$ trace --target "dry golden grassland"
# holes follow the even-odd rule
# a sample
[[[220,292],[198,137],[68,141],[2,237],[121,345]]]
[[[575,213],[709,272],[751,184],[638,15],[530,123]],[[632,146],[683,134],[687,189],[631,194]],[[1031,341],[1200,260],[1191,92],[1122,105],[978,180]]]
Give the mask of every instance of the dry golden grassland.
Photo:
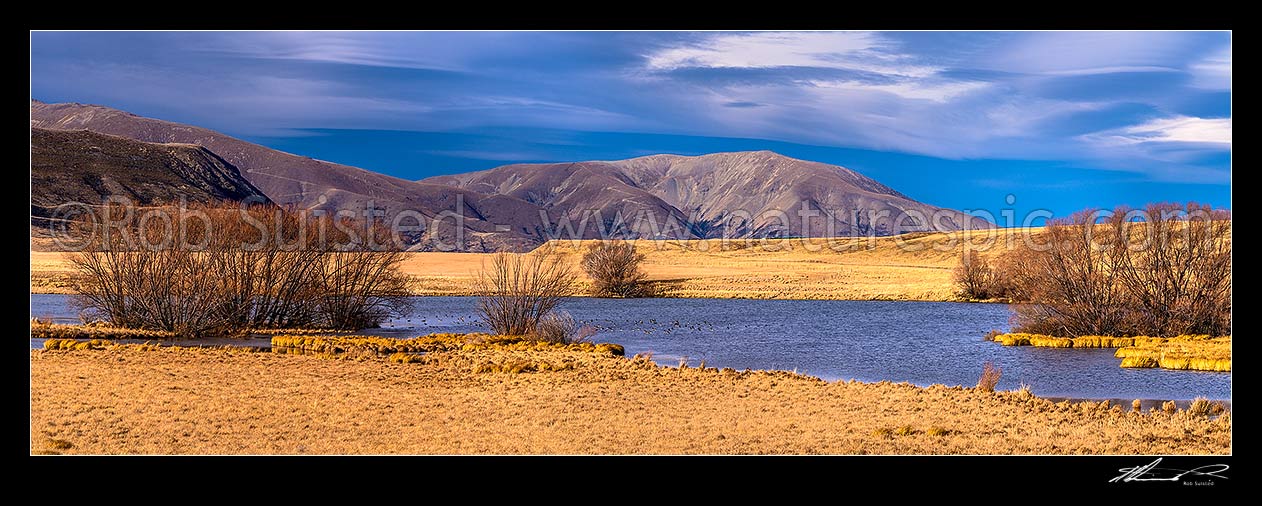
[[[112,345],[100,350],[31,351],[31,452],[36,453],[107,454],[591,454],[1225,454],[1231,452],[1231,414],[1214,417],[1212,408],[1141,412],[1108,403],[1054,403],[1023,391],[990,393],[967,388],[883,383],[829,382],[781,371],[738,372],[733,370],[661,367],[644,357],[625,358],[606,352],[562,346],[471,346],[408,356],[409,360],[349,353],[301,355],[228,349]]]
[[[1122,360],[1119,366],[1129,368],[1149,368],[1158,367],[1170,369],[1231,372],[1231,336],[1213,337],[1206,335],[1188,335],[1164,338],[1138,336],[1133,337],[1083,336],[1072,338],[1062,338],[1035,334],[1009,333],[992,336],[993,340],[1005,346],[1027,346],[1061,348],[1118,348],[1114,355]]]
[[[946,233],[918,233],[892,237],[816,239],[663,241],[635,240],[637,249],[646,255],[644,269],[666,297],[715,298],[875,300],[915,300],[926,301],[957,300],[951,272],[957,264],[967,240],[985,256],[993,256],[1007,250],[1008,240],[1019,240],[1022,229]],[[490,254],[425,252],[410,254],[402,269],[413,277],[412,290],[419,295],[469,295],[475,292],[475,278]],[[72,269],[63,253],[31,250],[31,292],[36,293],[69,293],[73,290]],[[543,247],[561,252],[577,268],[582,249],[593,241],[554,241]],[[587,279],[580,274],[580,290],[585,292]]]

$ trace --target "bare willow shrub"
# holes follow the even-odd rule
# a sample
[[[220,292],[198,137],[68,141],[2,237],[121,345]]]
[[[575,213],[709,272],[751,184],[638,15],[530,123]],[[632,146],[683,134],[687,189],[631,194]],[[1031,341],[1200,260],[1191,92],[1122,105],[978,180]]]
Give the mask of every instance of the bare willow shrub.
[[[1109,267],[1110,255],[1100,245],[1106,240],[1096,233],[1093,212],[1085,211],[1050,223],[1040,238],[1043,244],[1027,245],[1012,254],[1021,257],[1014,263],[1024,270],[1009,277],[1022,284],[1019,291],[1029,298],[1026,302],[1016,306],[1018,326],[1024,332],[1064,336],[1093,335],[1119,335],[1127,318],[1125,295],[1116,270]]]
[[[976,251],[971,250],[962,255],[959,263],[953,272],[953,279],[959,289],[959,295],[969,299],[988,299],[997,296],[995,273],[991,268],[990,263]]]
[[[567,312],[562,310],[554,310],[541,318],[532,335],[538,340],[548,342],[565,344],[586,342],[597,332],[593,326],[583,325]]]
[[[482,294],[478,299],[477,308],[485,324],[499,335],[533,335],[542,319],[556,309],[573,290],[572,268],[561,256],[549,250],[537,251],[527,254],[498,253],[493,256],[489,266],[485,264],[477,280],[478,291]]]
[[[236,320],[247,322],[250,328],[297,328],[321,325],[319,282],[321,259],[326,253],[327,245],[311,240],[307,226],[314,222],[303,220],[299,214],[280,210],[274,206],[251,206],[244,209],[232,204],[223,204],[206,210],[223,240],[213,248],[213,257],[218,260],[217,273]]]
[[[210,275],[221,263],[215,254],[206,252],[225,242],[206,221],[161,209],[138,210],[127,206],[111,205],[100,209],[98,223],[104,224],[95,229],[84,250],[69,256],[79,275],[76,301],[87,313],[121,327],[169,331],[182,336],[192,336],[208,333],[230,333],[247,323],[232,318],[236,309],[225,299],[222,285],[216,276]],[[181,243],[191,243],[199,247],[181,247]],[[176,232],[185,226],[183,234]]]
[[[405,313],[410,310],[408,284],[409,278],[401,272],[400,266],[405,258],[404,253],[396,247],[388,229],[378,223],[364,228],[362,240],[350,240],[348,227],[333,227],[342,232],[342,240],[336,241],[337,247],[322,253],[317,271],[319,278],[319,310],[324,324],[329,327],[343,329],[377,327],[392,315]]]
[[[633,243],[621,241],[600,241],[588,248],[584,253],[581,260],[581,267],[593,281],[592,290],[594,295],[601,297],[624,297],[629,298],[651,296],[649,286],[646,282],[647,274],[640,268],[645,256],[637,251]]]
[[[95,224],[85,224],[82,233],[90,237],[84,248],[70,257],[78,272],[77,303],[86,313],[123,327],[169,331],[185,337],[235,333],[252,328],[311,327],[356,328],[378,324],[392,311],[401,312],[406,304],[406,277],[399,272],[400,252],[387,250],[367,251],[356,240],[334,245],[322,231],[328,223],[269,205],[239,207],[231,202],[187,207],[136,208],[114,205],[99,210]]]
[[[1228,212],[1196,205],[1154,204],[1144,208],[1145,222],[1132,222],[1126,218],[1134,214],[1116,210],[1110,221],[1112,265],[1129,298],[1131,325],[1137,332],[1162,336],[1189,334],[1225,335],[1231,332],[1231,221]]]
[[[1231,315],[1231,223],[1229,214],[1196,205],[1155,204],[1145,208],[1142,214],[1122,207],[1097,224],[1098,213],[1085,211],[1049,224],[1033,245],[1027,245],[1007,254],[998,265],[998,277],[1008,281],[1013,297],[1024,302],[1015,307],[1018,331],[1063,336],[1100,335],[1138,335],[1171,336],[1183,334],[1229,335]]]

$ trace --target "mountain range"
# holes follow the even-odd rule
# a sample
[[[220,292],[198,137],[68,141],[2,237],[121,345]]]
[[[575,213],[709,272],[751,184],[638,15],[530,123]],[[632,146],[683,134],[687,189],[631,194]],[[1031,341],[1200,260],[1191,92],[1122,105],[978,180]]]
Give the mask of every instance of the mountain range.
[[[265,194],[246,180],[236,168],[205,148],[194,144],[151,143],[84,130],[51,130],[32,127],[31,132],[31,211],[33,224],[47,226],[61,214],[71,213],[79,209],[57,209],[62,205],[75,202],[97,203],[108,197],[118,196],[142,206],[183,200],[193,203],[216,201],[239,201],[247,199],[265,203],[269,201]]]
[[[698,156],[658,155],[615,161],[507,165],[487,170],[410,181],[358,168],[278,151],[203,128],[144,117],[102,106],[71,103],[48,104],[32,99],[32,224],[62,203],[117,194],[145,203],[164,200],[238,200],[258,193],[277,204],[311,210],[368,212],[409,225],[420,222],[426,229],[413,237],[415,250],[445,249],[457,244],[461,251],[527,250],[551,238],[633,237],[678,239],[845,236],[988,227],[993,225],[979,218],[918,202],[862,174],[839,166],[794,159],[768,151],[717,153]],[[452,215],[463,216],[462,227]]]

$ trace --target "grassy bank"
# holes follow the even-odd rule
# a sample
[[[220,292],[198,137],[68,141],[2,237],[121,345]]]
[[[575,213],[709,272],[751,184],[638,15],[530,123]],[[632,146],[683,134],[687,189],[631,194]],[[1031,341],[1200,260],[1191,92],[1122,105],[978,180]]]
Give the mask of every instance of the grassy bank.
[[[329,354],[343,358],[373,357],[387,354],[404,353],[410,354],[484,350],[544,351],[555,350],[581,351],[618,356],[624,355],[624,348],[620,345],[609,343],[561,343],[532,340],[519,336],[503,336],[477,333],[469,334],[437,333],[419,337],[403,339],[372,336],[297,336],[283,335],[271,337],[272,348],[290,348],[307,352]]]
[[[125,339],[138,340],[155,340],[172,339],[176,336],[169,332],[123,328],[100,325],[70,325],[54,324],[33,320],[30,329],[31,339],[64,340],[121,340]]]
[[[1229,337],[1215,339],[1182,341],[1178,340],[1170,340],[1120,348],[1116,351],[1115,356],[1122,359],[1121,367],[1146,368],[1158,367],[1168,369],[1231,372],[1231,341]]]
[[[666,297],[715,298],[875,300],[905,300],[934,301],[957,300],[951,276],[966,240],[980,245],[986,241],[987,231],[957,233],[910,234],[892,237],[827,239],[786,239],[739,241],[635,241],[637,249],[645,255],[644,270]],[[409,253],[402,270],[413,278],[411,290],[418,295],[469,295],[475,293],[475,278],[489,254],[421,252]],[[62,253],[31,250],[31,293],[71,293],[73,271]],[[563,253],[568,261],[577,267],[582,249],[592,242],[554,241],[551,245]],[[999,244],[983,253],[988,257],[1004,251],[1004,238],[1016,237],[1016,229],[995,232]],[[580,291],[585,290],[586,277],[580,277]]]
[[[1082,336],[1074,338],[1064,338],[1033,334],[1009,333],[992,336],[991,339],[1005,346],[1028,346],[1058,348],[1117,348],[1115,356],[1122,359],[1120,366],[1127,368],[1149,368],[1158,367],[1170,369],[1231,372],[1231,336],[1215,337],[1200,335],[1179,336],[1170,338],[1134,337]]]
[[[781,371],[740,371],[657,366],[645,357],[628,358],[571,347],[469,346],[426,353],[414,362],[392,361],[391,355],[322,357],[230,349],[124,346],[97,350],[31,351],[31,451],[41,453],[161,453],[294,454],[388,453],[495,454],[506,453],[967,454],[1222,454],[1231,452],[1231,415],[1214,418],[1197,411],[1133,411],[1129,407],[1097,402],[1056,403],[1021,392],[981,392],[970,388],[883,383],[829,382]],[[549,364],[526,369],[519,364]]]

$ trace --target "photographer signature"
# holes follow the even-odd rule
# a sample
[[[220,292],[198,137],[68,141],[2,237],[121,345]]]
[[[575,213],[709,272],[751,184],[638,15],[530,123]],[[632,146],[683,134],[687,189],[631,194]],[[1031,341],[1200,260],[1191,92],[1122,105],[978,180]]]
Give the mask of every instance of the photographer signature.
[[[1200,476],[1227,479],[1227,477],[1220,474],[1230,468],[1225,464],[1211,464],[1188,470],[1155,467],[1161,462],[1163,458],[1158,458],[1148,465],[1119,469],[1122,474],[1110,480],[1109,483],[1122,482],[1145,481],[1178,481],[1185,476],[1191,475],[1195,477]]]

